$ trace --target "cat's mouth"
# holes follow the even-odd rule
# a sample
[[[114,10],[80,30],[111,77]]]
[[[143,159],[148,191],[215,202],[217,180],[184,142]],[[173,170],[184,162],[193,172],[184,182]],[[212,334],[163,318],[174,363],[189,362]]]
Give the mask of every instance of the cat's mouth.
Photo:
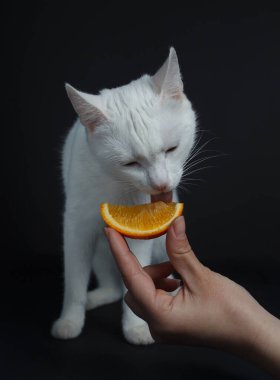
[[[162,201],[167,203],[172,202],[172,195],[173,195],[172,191],[170,191],[168,192],[152,195],[154,194],[151,194],[151,203],[159,201]]]

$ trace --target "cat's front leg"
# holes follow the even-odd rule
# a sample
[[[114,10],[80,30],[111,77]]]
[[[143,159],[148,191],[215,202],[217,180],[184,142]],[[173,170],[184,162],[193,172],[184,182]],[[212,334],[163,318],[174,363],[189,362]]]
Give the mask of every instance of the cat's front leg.
[[[146,322],[133,313],[131,309],[130,309],[123,300],[123,312],[122,323],[123,333],[127,341],[133,344],[143,345],[147,345],[155,342],[150,333],[149,327]],[[127,241],[131,251],[133,252],[142,266],[150,265],[152,261],[152,256],[153,240],[141,240],[127,239]],[[126,287],[123,284],[124,295],[127,291]]]
[[[80,218],[68,215],[66,211],[64,218],[64,279],[65,283],[63,307],[60,318],[55,321],[52,327],[52,335],[57,338],[64,339],[74,338],[78,336],[83,328],[85,317],[85,308],[87,296],[87,289],[91,268],[93,248],[95,239],[94,222],[91,220],[81,220]]]

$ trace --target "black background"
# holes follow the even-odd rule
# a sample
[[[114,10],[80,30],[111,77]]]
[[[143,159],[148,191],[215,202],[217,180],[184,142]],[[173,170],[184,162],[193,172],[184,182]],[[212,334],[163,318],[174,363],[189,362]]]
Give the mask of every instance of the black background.
[[[101,3],[56,4],[45,2],[35,5],[11,3],[4,11],[5,23],[2,63],[6,64],[2,74],[2,93],[4,100],[2,129],[2,225],[1,258],[4,314],[2,324],[3,376],[8,379],[42,378],[70,379],[105,378],[113,367],[117,378],[169,377],[174,373],[177,378],[203,379],[206,374],[215,378],[266,379],[266,375],[247,364],[226,354],[205,349],[158,346],[145,348],[133,347],[124,342],[120,328],[120,304],[114,304],[89,313],[82,337],[70,342],[55,341],[48,335],[51,322],[58,316],[62,298],[62,226],[63,196],[60,169],[60,154],[64,138],[76,117],[64,89],[64,82],[69,82],[80,90],[96,93],[101,89],[125,84],[145,73],[154,73],[167,57],[169,46],[175,46],[178,55],[186,92],[198,114],[201,144],[211,139],[207,147],[220,156],[206,161],[201,166],[214,166],[197,172],[192,176],[204,181],[182,193],[189,238],[198,256],[205,264],[242,284],[273,314],[280,316],[279,289],[280,258],[279,253],[280,178],[279,45],[279,9],[267,2],[242,2],[186,2],[183,6],[175,2],[166,5]]]

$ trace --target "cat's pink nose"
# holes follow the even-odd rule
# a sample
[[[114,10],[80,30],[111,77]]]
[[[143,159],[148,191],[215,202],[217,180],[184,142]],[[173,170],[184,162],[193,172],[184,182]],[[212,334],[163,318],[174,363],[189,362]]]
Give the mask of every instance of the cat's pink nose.
[[[161,192],[165,192],[167,190],[168,186],[166,183],[160,183],[162,184],[160,184],[155,185],[154,183],[153,187],[154,189]]]

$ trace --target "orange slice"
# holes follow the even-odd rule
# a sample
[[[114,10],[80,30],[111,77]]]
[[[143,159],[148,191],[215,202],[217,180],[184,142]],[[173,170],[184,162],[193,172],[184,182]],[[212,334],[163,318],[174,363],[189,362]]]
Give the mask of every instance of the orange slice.
[[[102,218],[108,226],[116,230],[125,236],[136,239],[149,239],[161,236],[166,233],[168,228],[174,219],[182,214],[184,203],[177,203],[173,202],[169,203],[159,201],[157,202],[133,206],[115,205],[107,203],[102,203],[100,209]]]

